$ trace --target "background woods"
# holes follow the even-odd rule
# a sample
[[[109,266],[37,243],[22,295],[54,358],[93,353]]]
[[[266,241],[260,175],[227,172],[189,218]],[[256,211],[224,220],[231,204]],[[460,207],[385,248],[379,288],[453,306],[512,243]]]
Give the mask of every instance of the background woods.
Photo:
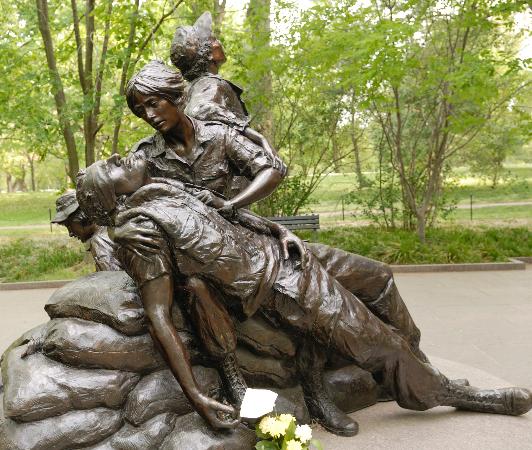
[[[389,228],[415,229],[421,242],[425,239],[426,228],[451,211],[454,205],[457,171],[486,178],[491,186],[498,187],[507,175],[503,164],[513,157],[524,163],[532,162],[530,147],[530,75],[527,53],[523,51],[530,15],[523,0],[413,0],[383,1],[317,0],[313,2],[198,0],[73,0],[66,2],[55,0],[0,0],[2,15],[0,39],[0,70],[2,82],[0,93],[0,164],[2,189],[10,191],[67,187],[79,168],[113,152],[125,153],[135,141],[152,131],[126,111],[123,93],[128,77],[145,62],[156,57],[168,61],[168,47],[177,24],[192,23],[202,11],[210,9],[229,58],[221,74],[243,86],[253,126],[265,134],[290,166],[290,175],[280,190],[257,208],[266,215],[295,214],[305,210],[326,174],[350,174],[350,181],[338,198],[355,206],[369,220]]]

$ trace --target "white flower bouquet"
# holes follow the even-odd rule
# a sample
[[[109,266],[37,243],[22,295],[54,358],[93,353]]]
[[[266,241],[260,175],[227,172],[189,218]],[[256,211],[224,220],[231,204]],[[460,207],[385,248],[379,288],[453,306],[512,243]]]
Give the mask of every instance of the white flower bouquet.
[[[270,415],[263,417],[256,427],[256,434],[261,439],[255,446],[256,450],[309,450],[311,447],[317,450],[324,450],[318,440],[312,439],[312,428],[308,425],[297,425],[295,417],[290,414],[281,414],[277,416]]]

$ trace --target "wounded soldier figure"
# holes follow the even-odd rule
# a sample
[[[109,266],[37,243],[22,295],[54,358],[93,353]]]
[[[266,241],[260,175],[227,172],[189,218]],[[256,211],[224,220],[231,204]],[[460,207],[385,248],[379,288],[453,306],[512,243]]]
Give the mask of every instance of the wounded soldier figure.
[[[307,339],[373,373],[380,372],[384,386],[401,407],[416,410],[424,410],[442,405],[473,411],[517,415],[527,413],[532,408],[532,393],[524,388],[480,389],[453,382],[415,354],[406,340],[378,318],[354,295],[329,274],[314,255],[309,255],[303,268],[295,258],[284,258],[279,240],[264,230],[260,233],[252,230],[254,221],[261,222],[247,211],[237,210],[231,220],[227,220],[212,207],[205,204],[189,192],[191,188],[174,180],[167,182],[152,179],[148,173],[146,160],[138,158],[122,159],[115,154],[109,160],[96,162],[78,175],[77,194],[80,207],[89,218],[100,225],[107,225],[112,238],[114,229],[129,223],[139,223],[152,230],[152,235],[158,244],[158,252],[147,251],[142,245],[121,246],[116,255],[126,271],[137,284],[154,339],[159,343],[172,371],[191,403],[202,417],[215,428],[233,427],[238,421],[218,416],[218,412],[235,413],[233,408],[213,400],[201,392],[192,373],[188,356],[170,318],[170,309],[173,299],[174,286],[187,279],[198,279],[203,281],[213,297],[234,316],[244,318],[259,314],[300,341]],[[119,204],[116,197],[126,195],[125,200]]]

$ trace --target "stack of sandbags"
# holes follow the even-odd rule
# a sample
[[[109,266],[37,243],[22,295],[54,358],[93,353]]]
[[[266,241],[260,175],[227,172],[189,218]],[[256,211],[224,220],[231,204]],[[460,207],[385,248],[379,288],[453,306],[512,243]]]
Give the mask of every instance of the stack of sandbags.
[[[1,367],[3,386],[3,405],[0,414],[0,449],[21,450],[55,450],[81,448],[106,449],[227,449],[236,450],[253,448],[255,441],[255,433],[242,425],[232,432],[217,433],[211,430],[193,410],[148,333],[143,309],[133,281],[123,272],[99,272],[77,280],[56,291],[44,307],[52,320],[22,335],[2,356]],[[237,355],[242,370],[250,386],[270,387],[280,393],[277,411],[294,413],[302,423],[310,420],[297,379],[295,364],[296,347],[289,336],[258,318],[236,324],[239,346]],[[211,366],[179,305],[173,307],[173,322],[190,354],[194,373],[200,387],[207,395],[219,399],[224,395],[217,370]],[[368,374],[351,366],[326,373],[327,387],[334,399],[336,392],[354,394],[353,403],[342,399],[344,409],[352,410],[362,406],[357,400],[362,390],[374,396],[375,388],[368,381]]]

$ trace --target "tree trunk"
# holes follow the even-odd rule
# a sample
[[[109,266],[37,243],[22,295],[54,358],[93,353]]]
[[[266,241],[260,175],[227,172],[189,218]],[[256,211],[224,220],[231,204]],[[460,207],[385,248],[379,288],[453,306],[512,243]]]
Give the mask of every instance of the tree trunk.
[[[214,24],[214,32],[216,36],[220,36],[222,32],[222,26],[225,15],[226,0],[213,0],[214,21],[213,26]]]
[[[36,0],[36,5],[39,29],[42,37],[48,66],[52,80],[52,89],[62,132],[65,142],[67,150],[69,174],[72,183],[74,183],[79,169],[79,162],[75,140],[70,121],[67,114],[67,104],[61,78],[58,71],[54,51],[52,38],[49,25],[48,7],[47,0]]]
[[[247,19],[249,26],[249,30],[251,41],[251,45],[253,54],[261,54],[266,55],[270,45],[271,29],[270,16],[271,8],[271,4],[270,0],[250,0],[247,11]],[[259,78],[256,82],[255,89],[257,97],[261,99],[256,112],[260,131],[270,142],[274,142],[274,123],[272,109],[269,103],[272,99],[273,95],[272,82],[272,73],[268,61],[262,61],[262,67],[260,71]]]
[[[8,193],[11,193],[12,191],[12,177],[10,173],[6,172],[6,189]]]
[[[124,95],[126,82],[128,74],[132,51],[134,43],[135,33],[137,23],[139,8],[139,0],[135,0],[134,9],[131,15],[130,22],[130,27],[128,39],[128,45],[126,49],[126,55],[122,67],[121,78],[119,88],[119,95],[121,100]],[[122,119],[123,103],[120,103],[115,106],[117,108],[113,132],[112,149],[112,153],[118,153],[118,142]]]
[[[416,214],[417,223],[416,225],[418,238],[421,243],[424,244],[426,239],[426,213],[423,209],[422,211],[417,211]]]
[[[35,174],[34,159],[34,155],[29,156],[28,154],[27,157],[30,169],[31,187],[31,189],[34,193],[36,190]]]

